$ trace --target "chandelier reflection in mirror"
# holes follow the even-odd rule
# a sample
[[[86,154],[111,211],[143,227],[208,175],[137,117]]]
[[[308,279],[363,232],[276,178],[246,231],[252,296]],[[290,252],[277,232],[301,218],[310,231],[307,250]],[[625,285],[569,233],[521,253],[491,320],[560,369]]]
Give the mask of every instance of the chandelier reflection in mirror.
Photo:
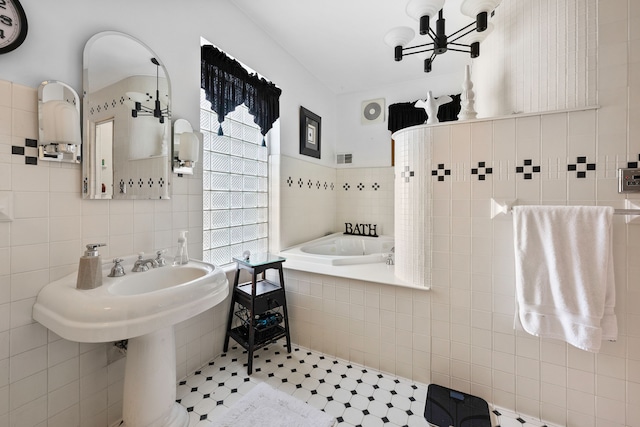
[[[452,34],[446,36],[445,21],[442,9],[446,0],[412,0],[407,4],[406,11],[409,16],[419,21],[419,30],[421,35],[428,35],[432,41],[428,43],[406,47],[414,37],[415,31],[408,27],[397,27],[392,29],[385,35],[384,40],[387,45],[394,48],[394,61],[401,61],[404,56],[428,52],[432,55],[424,60],[424,72],[431,72],[434,59],[449,50],[458,52],[469,53],[472,59],[480,55],[480,42],[486,38],[492,29],[492,25],[488,21],[489,13],[493,14],[494,9],[500,4],[501,0],[463,0],[460,10],[463,15],[471,17],[475,20]],[[430,21],[437,13],[436,27],[435,32],[430,26]]]
[[[160,124],[164,122],[169,113],[168,107],[163,103],[161,102],[159,92],[159,67],[160,65],[157,59],[152,57],[151,61],[156,67],[156,86],[155,101],[148,93],[144,94],[139,92],[127,92],[126,94],[133,103],[132,110],[132,117],[135,118],[139,116],[152,116],[159,119]],[[154,101],[154,107],[150,108],[143,103]]]

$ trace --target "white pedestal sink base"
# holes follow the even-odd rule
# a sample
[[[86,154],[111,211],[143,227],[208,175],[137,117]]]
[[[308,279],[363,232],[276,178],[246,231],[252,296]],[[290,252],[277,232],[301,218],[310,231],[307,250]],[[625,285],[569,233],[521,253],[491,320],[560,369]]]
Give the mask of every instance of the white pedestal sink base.
[[[123,426],[130,427],[187,427],[189,423],[189,417],[184,407],[176,403],[176,363],[174,327],[170,326],[139,337],[129,339],[125,369],[123,404]]]

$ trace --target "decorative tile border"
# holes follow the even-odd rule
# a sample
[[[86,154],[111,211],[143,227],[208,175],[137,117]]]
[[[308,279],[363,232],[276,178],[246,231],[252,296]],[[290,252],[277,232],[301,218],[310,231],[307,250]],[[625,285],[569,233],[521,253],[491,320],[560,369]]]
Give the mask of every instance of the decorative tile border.
[[[575,172],[575,178],[582,179],[592,176],[595,178],[595,173],[597,169],[597,162],[589,162],[588,156],[577,156],[574,162],[570,162],[566,163],[566,172]],[[437,182],[444,182],[450,175],[455,180],[460,180],[461,176],[460,164],[453,164],[450,166],[440,163],[437,168],[431,171],[431,175],[435,178]],[[534,159],[523,159],[521,165],[515,167],[515,172],[516,176],[521,176],[525,180],[530,180],[542,172],[542,166],[534,164]],[[470,175],[479,181],[486,181],[489,176],[493,176],[496,168],[486,161],[479,161],[476,166],[470,169]],[[640,163],[640,153],[637,161],[630,161],[626,162],[626,167],[633,168],[639,167]],[[401,172],[401,177],[408,183],[408,178],[405,176],[410,167],[405,166],[405,172]],[[564,161],[558,159],[559,167]],[[501,162],[503,168],[507,163]],[[453,169],[456,174],[451,174]]]
[[[325,180],[323,184],[319,179],[314,183],[311,179],[307,179],[306,183],[300,176],[295,182],[292,176],[288,176],[284,183],[289,187],[293,187],[295,183],[299,188],[303,188],[306,185],[309,189],[313,189],[313,187],[318,190],[324,189],[325,190],[334,190],[335,186],[333,182],[329,183]]]

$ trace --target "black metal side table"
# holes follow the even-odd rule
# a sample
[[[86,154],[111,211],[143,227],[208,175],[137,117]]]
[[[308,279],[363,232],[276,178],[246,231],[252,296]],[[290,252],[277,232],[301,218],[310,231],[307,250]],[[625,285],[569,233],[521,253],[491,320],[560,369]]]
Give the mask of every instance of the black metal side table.
[[[287,351],[291,353],[291,344],[282,264],[286,259],[269,253],[250,254],[248,259],[237,257],[233,258],[237,265],[232,293],[232,299],[228,316],[227,328],[223,350],[228,352],[229,338],[233,338],[240,345],[248,351],[248,375],[252,374],[253,351],[285,336]],[[280,284],[266,279],[265,270],[274,269],[278,270]],[[239,278],[241,270],[248,270],[252,278],[250,282],[239,284]],[[262,274],[262,278],[257,277]]]

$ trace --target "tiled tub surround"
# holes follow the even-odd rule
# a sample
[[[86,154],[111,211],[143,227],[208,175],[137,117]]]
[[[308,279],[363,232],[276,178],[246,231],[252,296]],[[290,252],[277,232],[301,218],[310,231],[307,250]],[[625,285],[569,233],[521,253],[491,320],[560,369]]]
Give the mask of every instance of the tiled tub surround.
[[[490,199],[518,199],[520,204],[608,205],[623,209],[625,198],[639,200],[639,196],[617,194],[616,168],[636,164],[640,151],[638,140],[626,146],[618,140],[605,108],[420,127],[407,131],[418,135],[424,145],[430,147],[431,159],[410,157],[412,176],[407,184],[396,170],[396,186],[410,185],[412,179],[425,179],[432,190],[432,249],[431,290],[421,291],[286,270],[293,342],[357,363],[425,383],[433,382],[477,395],[498,406],[558,425],[579,426],[640,426],[640,293],[637,278],[638,225],[626,224],[623,216],[616,216],[614,224],[614,247],[619,338],[616,342],[604,342],[599,354],[585,352],[559,341],[538,338],[513,329],[514,307],[514,265],[512,220],[490,218]],[[396,226],[396,240],[402,231]],[[410,254],[414,262],[421,258]]]
[[[124,358],[110,363],[116,353],[108,344],[81,344],[63,340],[32,320],[31,311],[36,295],[43,286],[76,270],[85,244],[104,241],[108,245],[100,250],[104,261],[108,262],[116,255],[168,249],[167,258],[173,257],[179,230],[189,230],[189,254],[198,259],[202,254],[202,182],[201,175],[172,179],[172,200],[81,200],[81,166],[48,162],[28,162],[28,158],[36,155],[36,148],[27,146],[22,154],[12,154],[12,147],[25,147],[25,139],[37,139],[37,89],[0,80],[0,191],[10,193],[14,203],[14,221],[0,223],[0,427],[57,426],[106,427],[120,418],[122,409],[122,383],[124,372]],[[182,378],[221,353],[224,336],[226,304],[217,307],[176,326],[177,376]]]
[[[276,191],[279,192],[279,219],[281,226],[279,232],[280,244],[277,249],[284,249],[320,237],[325,234],[345,231],[345,222],[377,224],[377,234],[394,235],[393,167],[338,169],[318,165],[307,161],[279,155],[275,162],[272,155],[271,164],[272,179],[281,184]]]

